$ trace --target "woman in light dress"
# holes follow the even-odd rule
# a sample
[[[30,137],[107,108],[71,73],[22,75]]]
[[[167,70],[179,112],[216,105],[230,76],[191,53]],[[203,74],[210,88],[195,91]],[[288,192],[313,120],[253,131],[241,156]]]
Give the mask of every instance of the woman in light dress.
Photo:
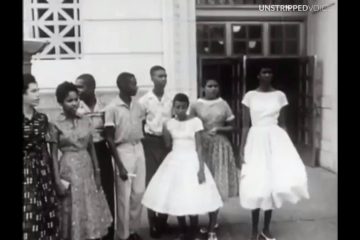
[[[62,107],[63,111],[57,118],[53,124],[51,130],[51,140],[52,156],[55,163],[58,163],[58,148],[62,153],[59,163],[59,168],[56,172],[57,178],[61,178],[64,186],[68,184],[67,190],[63,189],[60,194],[62,198],[60,202],[60,233],[61,239],[68,240],[78,240],[99,239],[108,234],[108,228],[112,222],[112,218],[108,204],[101,186],[100,171],[96,154],[92,139],[93,126],[90,119],[86,117],[78,117],[77,110],[79,106],[79,96],[78,91],[75,85],[65,81],[56,88],[56,97],[58,102]]]
[[[199,150],[195,141],[199,139],[199,131],[203,130],[203,126],[201,120],[196,117],[191,117],[186,114],[189,104],[189,100],[187,96],[183,94],[177,94],[173,101],[173,107],[176,117],[169,120],[164,127],[164,136],[167,146],[172,148],[171,152],[168,154],[151,180],[147,188],[142,201],[143,205],[152,210],[160,213],[177,216],[181,231],[181,233],[178,239],[195,239],[198,229],[197,215],[217,211],[223,204],[221,198],[213,178],[207,166],[198,155]],[[190,221],[191,227],[189,236],[187,233],[186,216],[190,216]]]
[[[270,68],[262,68],[258,76],[259,82],[259,87],[255,90],[250,91],[246,93],[242,101],[244,109],[244,125],[240,150],[240,154],[242,161],[242,166],[240,180],[240,203],[242,207],[252,210],[252,230],[251,239],[259,239],[274,240],[270,230],[270,224],[273,209],[280,208],[285,201],[296,203],[301,199],[309,199],[306,169],[299,155],[285,130],[284,112],[284,108],[288,103],[287,99],[284,93],[273,88],[271,84],[272,78],[272,72]],[[258,232],[258,225],[260,209],[264,210],[264,227],[260,235]]]

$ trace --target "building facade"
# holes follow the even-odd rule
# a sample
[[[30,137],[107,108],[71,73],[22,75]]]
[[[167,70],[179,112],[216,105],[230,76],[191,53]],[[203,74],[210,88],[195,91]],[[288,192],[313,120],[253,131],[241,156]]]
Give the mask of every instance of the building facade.
[[[289,97],[293,119],[289,119],[291,135],[294,141],[310,150],[312,158],[316,159],[309,165],[320,165],[337,173],[337,1],[317,1],[315,3],[327,8],[320,11],[293,12],[275,11],[261,11],[258,4],[313,4],[302,1],[235,0],[109,0],[104,1],[88,0],[24,0],[24,38],[45,40],[50,42],[42,52],[33,56],[31,70],[38,80],[43,96],[40,108],[51,116],[59,111],[54,95],[54,88],[63,81],[74,81],[77,76],[83,73],[92,73],[97,81],[99,96],[106,102],[117,94],[116,77],[121,71],[129,71],[136,75],[140,89],[138,96],[151,87],[149,68],[154,65],[163,65],[169,74],[167,90],[172,93],[185,91],[193,101],[202,93],[202,84],[205,79],[211,77],[217,78],[221,85],[223,96],[228,101],[238,117],[238,126],[241,127],[241,106],[240,101],[243,93],[256,85],[256,70],[263,65],[272,66],[278,79],[279,88],[284,90]],[[238,137],[234,136],[233,141],[238,142]]]

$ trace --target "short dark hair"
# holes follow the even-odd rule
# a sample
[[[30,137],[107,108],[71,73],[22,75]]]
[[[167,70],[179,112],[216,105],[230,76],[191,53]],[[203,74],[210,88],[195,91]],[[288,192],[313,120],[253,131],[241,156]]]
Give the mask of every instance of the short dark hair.
[[[218,79],[217,81],[215,78],[209,78],[205,80],[204,85],[205,87],[206,85],[209,81],[214,81],[219,85]]]
[[[30,74],[23,74],[23,94],[25,94],[28,89],[30,84],[33,83],[37,84],[36,80],[34,76]]]
[[[187,105],[188,107],[190,103],[189,100],[189,99],[187,95],[182,93],[177,93],[174,98],[173,101],[173,105],[174,105],[176,101],[181,102],[185,102]]]
[[[73,83],[65,81],[57,86],[56,91],[56,98],[58,103],[61,104],[63,103],[65,99],[71,91],[72,92],[76,92],[78,95],[78,90],[76,86]]]
[[[166,71],[165,68],[159,65],[154,65],[156,66],[151,67],[150,72],[151,77],[156,71],[161,70]]]
[[[273,72],[272,68],[268,67],[261,67],[259,70],[259,74],[263,73],[264,72],[268,72],[273,73]]]
[[[129,83],[131,79],[131,78],[135,77],[134,74],[127,72],[123,72],[119,74],[117,78],[117,86],[120,90],[124,88],[125,86],[129,85]]]
[[[84,73],[86,74],[81,74],[81,75],[77,77],[77,79],[81,79],[84,80],[86,85],[90,88],[94,90],[96,87],[96,83],[95,79],[92,74]]]

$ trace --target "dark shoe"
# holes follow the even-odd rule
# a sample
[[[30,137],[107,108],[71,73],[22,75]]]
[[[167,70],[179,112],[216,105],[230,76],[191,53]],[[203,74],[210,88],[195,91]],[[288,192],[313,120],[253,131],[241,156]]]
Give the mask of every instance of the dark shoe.
[[[136,233],[132,233],[127,240],[142,240],[142,238]]]
[[[178,235],[174,240],[187,240],[186,235],[182,233]]]
[[[150,227],[149,232],[151,238],[153,238],[157,239],[161,237],[161,233],[158,229],[154,227]]]
[[[168,234],[172,234],[172,230],[169,224],[165,222],[165,223],[162,224],[160,228],[161,233]]]

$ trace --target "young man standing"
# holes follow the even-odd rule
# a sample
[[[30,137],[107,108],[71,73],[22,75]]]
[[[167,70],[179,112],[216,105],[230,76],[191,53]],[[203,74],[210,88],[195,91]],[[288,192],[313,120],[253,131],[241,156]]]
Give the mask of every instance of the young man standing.
[[[141,213],[142,207],[141,202],[145,187],[145,160],[143,147],[141,141],[143,137],[142,126],[143,114],[140,105],[136,102],[132,101],[132,97],[136,95],[137,91],[137,84],[135,76],[130,73],[124,72],[119,75],[117,79],[117,83],[120,93],[107,108],[105,114],[105,131],[107,140],[116,164],[116,176],[115,180],[117,205],[117,222],[116,237],[122,240],[141,240],[141,238],[136,232],[139,227],[141,219]]]
[[[168,153],[169,149],[166,148],[163,136],[163,126],[165,122],[171,118],[172,100],[164,91],[167,81],[167,77],[165,69],[160,66],[153,66],[150,70],[151,79],[154,85],[153,89],[140,98],[139,102],[144,112],[145,116],[144,132],[145,136],[143,140],[146,162],[146,185],[147,185]],[[149,209],[148,210],[148,215],[150,232],[150,236],[154,238],[158,238],[161,236],[161,232],[167,230],[167,215],[160,214],[156,213]]]
[[[99,160],[99,164],[102,187],[104,191],[113,219],[114,217],[114,175],[111,156],[110,151],[106,143],[104,136],[104,109],[105,105],[101,103],[98,99],[95,94],[96,82],[93,76],[89,74],[83,74],[76,78],[75,85],[77,86],[80,96],[81,101],[77,112],[80,116],[84,115],[88,116],[91,120],[94,128],[93,137],[94,144],[97,156]],[[114,224],[110,226],[108,235],[102,240],[113,240],[114,232]]]

